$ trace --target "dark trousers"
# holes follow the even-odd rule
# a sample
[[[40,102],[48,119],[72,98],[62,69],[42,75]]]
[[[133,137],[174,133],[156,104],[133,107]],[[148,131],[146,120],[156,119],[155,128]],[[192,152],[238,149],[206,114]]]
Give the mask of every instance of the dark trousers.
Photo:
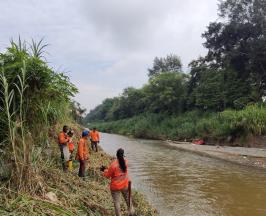
[[[61,155],[62,167],[65,172],[67,170],[66,166],[65,157],[64,159],[63,147],[65,147],[61,144],[60,143],[59,147]]]
[[[86,162],[86,160],[79,160],[80,164],[79,169],[79,174],[78,172],[79,177],[85,177]]]
[[[98,141],[91,141],[91,146],[92,150],[96,151],[97,153],[98,151]]]
[[[72,161],[74,157],[74,153],[73,152],[75,151],[71,151],[70,154],[69,160],[71,160]]]

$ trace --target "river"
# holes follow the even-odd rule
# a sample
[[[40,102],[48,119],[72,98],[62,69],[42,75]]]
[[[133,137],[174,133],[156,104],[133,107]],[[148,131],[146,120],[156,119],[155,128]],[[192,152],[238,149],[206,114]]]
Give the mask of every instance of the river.
[[[136,139],[123,136],[108,134],[103,133],[100,145],[109,154],[114,155],[117,149],[121,147],[125,149],[125,155],[129,162],[129,171],[135,189],[145,194],[150,203],[156,208],[161,216],[260,216],[266,216],[266,172],[264,171],[233,164],[177,150],[170,146],[165,142],[152,140]]]

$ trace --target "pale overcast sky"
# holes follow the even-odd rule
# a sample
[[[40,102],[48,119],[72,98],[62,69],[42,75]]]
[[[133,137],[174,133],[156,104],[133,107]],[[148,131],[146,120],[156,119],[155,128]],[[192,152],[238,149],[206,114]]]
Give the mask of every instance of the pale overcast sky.
[[[9,44],[11,38],[17,39],[19,34],[22,39],[29,41],[33,38],[37,40],[43,38],[50,45],[47,49],[46,57],[50,65],[57,70],[66,72],[79,89],[80,93],[76,96],[76,100],[89,110],[101,103],[103,99],[118,95],[127,86],[140,87],[147,81],[147,68],[151,66],[155,56],[163,57],[172,52],[180,56],[185,70],[187,70],[187,64],[192,60],[207,52],[202,45],[204,41],[201,36],[209,22],[217,20],[218,0],[95,0],[0,0],[0,51],[4,50]]]

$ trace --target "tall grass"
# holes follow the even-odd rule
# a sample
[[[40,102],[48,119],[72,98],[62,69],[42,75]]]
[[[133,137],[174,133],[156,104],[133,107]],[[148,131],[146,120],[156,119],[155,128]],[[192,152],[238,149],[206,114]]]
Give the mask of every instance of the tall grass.
[[[14,89],[10,83],[9,84],[3,69],[0,77],[1,85],[3,90],[2,94],[3,96],[2,101],[4,106],[0,107],[2,112],[6,115],[7,123],[8,133],[6,142],[11,144],[13,152],[13,157],[15,161],[16,173],[19,177],[19,181],[18,188],[21,186],[23,178],[27,177],[27,173],[29,162],[29,148],[28,144],[25,139],[24,116],[24,93],[27,87],[26,82],[26,69],[25,62],[23,62],[23,66],[21,69],[21,74],[17,75],[18,83],[11,83],[16,87]],[[16,89],[18,93],[19,99],[18,104],[15,100],[15,90]],[[12,109],[11,104],[17,103],[18,110],[16,109]],[[19,146],[21,142],[22,146]],[[20,138],[20,140],[17,139]]]
[[[15,140],[16,131],[17,127],[16,128],[16,123],[13,118],[16,112],[11,110],[11,105],[13,101],[14,97],[14,89],[10,89],[10,88],[9,84],[5,75],[4,69],[2,69],[2,71],[0,75],[1,87],[2,85],[3,92],[1,92],[3,96],[3,98],[1,98],[3,106],[1,107],[0,108],[2,112],[3,112],[5,116],[8,133],[7,134],[7,140],[6,140],[3,142],[11,143],[12,148],[13,156],[15,163],[16,171],[19,172],[18,158],[17,155]]]
[[[15,190],[28,189],[32,187],[36,180],[34,176],[39,176],[38,170],[33,168],[32,157],[37,152],[39,147],[43,150],[49,145],[49,129],[57,124],[63,124],[62,121],[70,122],[73,120],[71,117],[72,110],[69,110],[71,103],[70,97],[74,95],[77,91],[74,85],[70,82],[68,77],[62,74],[55,73],[43,59],[44,49],[47,45],[42,45],[42,40],[38,42],[32,41],[32,45],[30,45],[30,49],[27,48],[27,43],[19,38],[18,44],[11,40],[11,45],[5,53],[0,53],[1,70],[0,73],[0,107],[1,111],[0,116],[0,152],[4,152],[0,156],[1,163],[4,167],[8,167],[9,174],[5,175],[2,167],[0,167],[0,179],[9,179],[13,185]],[[38,164],[38,161],[33,162]]]
[[[25,91],[28,87],[26,83],[26,64],[24,60],[23,62],[23,66],[21,69],[21,74],[17,75],[18,83],[14,83],[15,86],[19,96],[19,106],[18,115],[20,132],[20,136],[22,144],[22,149],[20,149],[22,152],[22,157],[20,165],[20,173],[19,171],[20,176],[19,183],[19,187],[17,188],[20,188],[22,184],[23,179],[24,180],[24,184],[27,184],[27,180],[29,176],[29,172],[30,154],[30,142],[25,140],[25,124],[24,126],[25,118],[24,99],[24,95]]]

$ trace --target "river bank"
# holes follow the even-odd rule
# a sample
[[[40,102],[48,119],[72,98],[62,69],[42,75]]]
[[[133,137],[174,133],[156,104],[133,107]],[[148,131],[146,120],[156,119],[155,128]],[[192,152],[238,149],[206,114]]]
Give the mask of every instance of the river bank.
[[[190,142],[174,141],[170,141],[162,138],[156,137],[156,140],[160,140],[165,141],[171,146],[176,148],[180,150],[187,151],[201,155],[218,159],[230,162],[241,165],[249,166],[254,167],[266,169],[266,150],[264,140],[265,142],[265,137],[257,137],[255,140],[254,137],[246,137],[246,143],[241,145],[241,144],[236,142],[232,144],[233,143],[213,143],[210,145],[196,145]],[[144,135],[140,137],[131,134],[127,134],[122,131],[119,131],[121,135],[125,135],[134,137],[139,138],[151,139],[151,137]],[[114,130],[118,130],[115,127]],[[256,147],[250,147],[254,145]],[[109,128],[107,131],[111,130]],[[106,129],[103,131],[106,132]],[[100,128],[101,130],[101,125]]]
[[[109,181],[101,176],[100,167],[102,165],[108,166],[114,158],[107,154],[102,149],[98,153],[90,152],[90,166],[89,173],[85,180],[78,177],[78,171],[79,163],[74,160],[73,167],[73,171],[66,173],[62,171],[60,155],[55,137],[50,139],[50,144],[45,148],[39,148],[34,155],[33,161],[37,160],[38,164],[32,164],[36,172],[35,176],[36,180],[36,184],[30,190],[24,191],[15,191],[16,185],[12,185],[9,181],[1,182],[0,193],[0,215],[67,215],[71,216],[80,215],[98,215],[109,216],[114,215],[114,209],[109,187]],[[134,190],[133,195],[133,203],[136,211],[136,215],[155,216],[157,215],[156,211],[151,207],[144,196]],[[121,206],[123,214],[127,213],[124,201]],[[74,128],[78,126],[70,125]],[[80,130],[80,128],[75,129]]]
[[[168,144],[173,147],[177,148],[179,150],[187,151],[201,155],[218,159],[238,164],[248,166],[249,166],[266,169],[266,149],[258,148],[233,147],[227,146],[220,146],[200,145],[196,145],[192,143],[186,142],[181,142],[167,141]]]
[[[260,135],[252,134],[255,129],[251,129],[245,126],[247,123],[247,113],[251,113],[251,110],[247,109],[244,111],[235,111],[239,114],[244,115],[240,118],[232,118],[231,113],[223,112],[227,115],[219,115],[219,118],[213,118],[210,122],[210,117],[199,117],[196,113],[191,113],[186,116],[181,116],[176,118],[172,117],[164,117],[156,114],[139,116],[128,119],[124,119],[117,121],[109,122],[93,123],[97,128],[103,132],[118,134],[132,137],[165,141],[166,140],[173,140],[170,145],[182,150],[193,152],[202,155],[224,160],[238,164],[254,167],[262,168],[266,168],[266,140],[266,136],[262,134],[265,130],[261,130]],[[204,140],[207,145],[201,146],[194,146],[191,143],[194,138],[199,138]],[[264,128],[264,123],[260,123],[261,127]],[[231,118],[235,120],[233,122],[228,120]],[[257,118],[264,122],[263,118]],[[185,140],[187,142],[181,142]]]
[[[242,110],[228,110],[221,112],[205,112],[193,111],[178,115],[172,115],[153,113],[145,113],[130,118],[113,121],[106,121],[90,123],[90,125],[93,125],[103,132],[119,134],[129,136],[133,136],[137,138],[158,139],[160,140],[191,141],[196,138],[203,139],[208,144],[216,144],[232,146],[247,147],[257,147],[261,148],[266,147],[266,106],[253,105],[255,106],[249,106]]]

